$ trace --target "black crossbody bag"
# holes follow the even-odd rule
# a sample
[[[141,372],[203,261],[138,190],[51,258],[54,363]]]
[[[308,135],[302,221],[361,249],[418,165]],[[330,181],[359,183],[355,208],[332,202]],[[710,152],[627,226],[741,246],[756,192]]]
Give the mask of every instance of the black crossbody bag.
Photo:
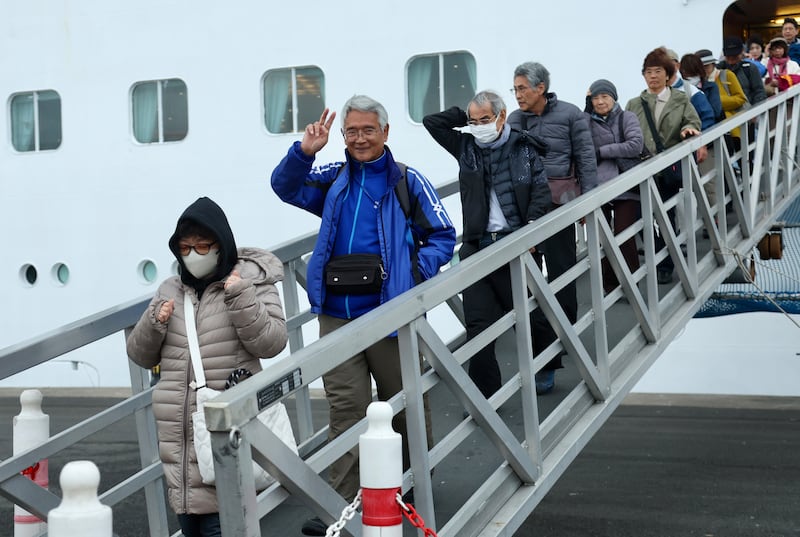
[[[349,254],[332,258],[327,264],[325,270],[325,282],[328,292],[338,295],[363,295],[380,293],[383,281],[387,278],[380,254]]]
[[[682,171],[680,162],[676,162],[654,175],[657,185],[660,190],[668,191],[675,191],[680,188],[682,181]],[[665,149],[659,133],[657,132],[653,118],[647,102],[639,97],[642,101],[643,110],[648,124],[656,145],[657,153],[662,153]]]
[[[331,258],[326,265],[324,277],[327,292],[336,295],[367,295],[380,293],[383,283],[388,277],[381,256],[377,254],[354,253]],[[412,209],[407,181],[407,166],[400,162],[396,162],[401,172],[401,176],[395,188],[395,194],[410,228],[415,208]],[[421,245],[412,234],[409,240],[414,242],[411,255],[411,263],[413,276],[416,284],[422,280],[418,265],[418,250]],[[337,177],[344,170],[343,165],[337,173]]]
[[[650,159],[653,156],[644,144],[641,151],[636,157],[618,157],[615,159],[620,173],[623,173],[633,168],[646,160]],[[618,121],[619,141],[622,142],[626,140],[624,133],[623,121],[623,117],[621,114]]]

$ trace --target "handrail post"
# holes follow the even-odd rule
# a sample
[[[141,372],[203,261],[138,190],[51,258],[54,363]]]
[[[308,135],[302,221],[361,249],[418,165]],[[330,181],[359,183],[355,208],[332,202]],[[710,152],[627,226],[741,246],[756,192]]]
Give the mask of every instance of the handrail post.
[[[89,461],[74,461],[66,464],[60,475],[60,484],[63,491],[63,499],[59,506],[48,513],[49,537],[112,537],[112,512],[111,508],[100,503],[97,496],[97,492],[100,479],[100,473],[96,465]]]
[[[135,418],[141,468],[145,468],[151,464],[160,460],[155,420],[151,404],[135,412]],[[169,533],[166,503],[164,493],[164,478],[161,477],[149,483],[144,487],[145,499],[149,529],[151,537],[166,537]],[[131,380],[132,396],[150,389],[150,376],[146,370],[128,360],[129,371]],[[124,330],[126,340],[132,330],[131,326]]]
[[[402,512],[396,498],[401,489],[402,481],[402,436],[392,429],[392,408],[389,403],[377,401],[368,406],[366,414],[369,425],[367,431],[359,436],[359,458],[360,484],[362,491],[362,534],[366,536],[385,537],[402,537]]]
[[[47,441],[50,435],[50,425],[49,416],[42,412],[42,395],[40,390],[24,390],[20,396],[21,411],[13,420],[13,451],[15,455],[38,446]],[[46,522],[18,506],[14,505],[14,537],[36,537],[46,530],[47,526]],[[48,459],[44,458],[21,473],[26,476],[40,486],[47,489],[49,485],[49,478]]]

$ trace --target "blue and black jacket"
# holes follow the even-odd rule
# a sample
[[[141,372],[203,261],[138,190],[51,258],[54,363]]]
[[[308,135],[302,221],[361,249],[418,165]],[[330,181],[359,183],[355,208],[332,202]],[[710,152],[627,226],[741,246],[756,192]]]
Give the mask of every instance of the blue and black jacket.
[[[374,163],[363,163],[353,159],[346,150],[347,161],[313,167],[314,158],[304,154],[300,148],[300,142],[295,142],[286,155],[272,173],[271,182],[272,188],[281,200],[320,216],[322,220],[317,241],[307,268],[307,290],[312,312],[344,318],[353,318],[366,312],[351,308],[341,302],[340,297],[327,296],[324,280],[325,268],[331,257],[344,253],[380,253],[387,274],[376,306],[389,300],[412,288],[415,284],[411,262],[416,241],[418,271],[423,280],[431,278],[452,258],[456,236],[455,229],[432,184],[420,173],[412,167],[407,168],[406,175],[411,210],[408,220],[395,193],[395,187],[402,174],[387,146],[383,156]],[[385,189],[380,200],[369,200],[380,203],[375,211],[378,252],[371,251],[375,244],[375,236],[366,236],[356,228],[344,232],[354,240],[351,245],[336,244],[336,236],[342,237],[340,226],[355,226],[357,222],[352,215],[342,215],[342,208],[351,206],[344,201],[350,194],[359,191],[358,184],[363,175],[370,172],[370,166],[384,167],[387,172]],[[414,241],[408,240],[410,231]]]

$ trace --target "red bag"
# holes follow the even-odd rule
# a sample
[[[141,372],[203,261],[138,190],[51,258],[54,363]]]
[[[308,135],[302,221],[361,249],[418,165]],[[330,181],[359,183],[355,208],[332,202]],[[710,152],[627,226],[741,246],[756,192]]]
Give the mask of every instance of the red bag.
[[[562,205],[571,201],[581,195],[581,189],[579,179],[575,176],[574,164],[571,164],[569,171],[569,176],[565,177],[548,177],[548,185],[551,191],[552,203],[555,205]]]
[[[551,191],[552,203],[556,205],[562,205],[576,198],[581,194],[580,185],[576,177],[568,177],[564,178],[548,178],[548,185]]]
[[[786,74],[778,77],[778,91],[785,91],[790,87],[796,84],[800,83],[800,75],[791,74],[793,75]]]

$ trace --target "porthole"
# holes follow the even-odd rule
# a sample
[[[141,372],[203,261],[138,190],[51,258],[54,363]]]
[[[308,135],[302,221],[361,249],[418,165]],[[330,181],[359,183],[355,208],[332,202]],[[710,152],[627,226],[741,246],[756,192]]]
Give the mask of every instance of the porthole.
[[[144,260],[139,264],[138,271],[140,278],[143,283],[148,284],[152,283],[156,280],[157,276],[157,268],[154,262],[150,260]]]
[[[58,263],[53,266],[51,273],[54,280],[58,285],[66,285],[69,279],[70,275],[70,271],[67,265],[63,263]]]
[[[180,266],[177,260],[172,263],[172,272],[170,272],[174,275],[180,275]]]
[[[38,278],[38,272],[36,268],[31,264],[24,264],[21,268],[19,273],[21,281],[28,286],[33,286],[36,282]]]

